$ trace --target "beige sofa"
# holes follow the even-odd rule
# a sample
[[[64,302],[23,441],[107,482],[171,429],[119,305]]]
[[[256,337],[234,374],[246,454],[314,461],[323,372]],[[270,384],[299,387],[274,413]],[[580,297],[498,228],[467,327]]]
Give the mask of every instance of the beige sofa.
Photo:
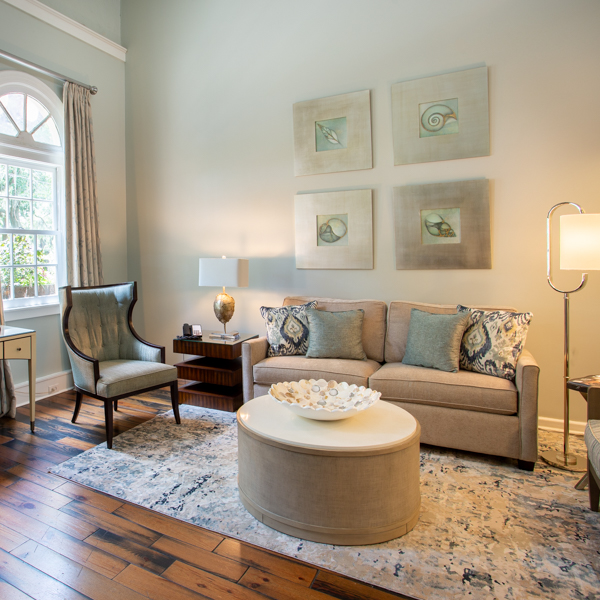
[[[370,387],[383,393],[381,398],[403,408],[416,417],[421,426],[421,443],[518,459],[520,468],[532,470],[537,458],[537,412],[539,367],[530,353],[524,349],[518,362],[515,382],[465,370],[454,373],[402,364],[406,346],[411,309],[416,308],[429,312],[450,314],[456,312],[456,305],[425,304],[401,301],[390,303],[389,310],[384,302],[372,300],[344,300],[308,297],[286,297],[283,305],[303,304],[316,299],[320,310],[337,311],[361,309],[365,311],[362,339],[367,360],[308,358],[301,356],[267,357],[268,344],[266,336],[244,342],[242,349],[244,402],[267,393],[272,383],[314,378],[332,379]],[[506,307],[480,307],[489,310],[496,309],[515,310]]]

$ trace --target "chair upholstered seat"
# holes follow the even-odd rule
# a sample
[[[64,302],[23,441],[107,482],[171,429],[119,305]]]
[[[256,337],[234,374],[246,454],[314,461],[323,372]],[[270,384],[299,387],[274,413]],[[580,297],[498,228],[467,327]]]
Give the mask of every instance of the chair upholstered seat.
[[[177,368],[167,364],[135,360],[111,360],[99,362],[100,378],[96,385],[96,394],[105,398],[111,398],[128,394],[132,394],[139,390],[166,384],[177,380]]]

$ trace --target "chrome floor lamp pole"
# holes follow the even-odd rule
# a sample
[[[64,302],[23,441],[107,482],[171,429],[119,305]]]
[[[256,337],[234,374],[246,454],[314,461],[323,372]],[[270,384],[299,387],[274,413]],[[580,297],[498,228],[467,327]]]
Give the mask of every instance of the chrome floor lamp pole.
[[[552,207],[547,216],[547,280],[552,289],[563,294],[564,302],[564,370],[563,385],[564,407],[564,424],[563,428],[564,434],[563,451],[548,451],[541,454],[542,459],[551,465],[570,471],[582,472],[587,470],[587,462],[585,458],[569,452],[570,403],[569,398],[569,390],[567,386],[569,379],[569,295],[582,289],[586,284],[588,275],[584,272],[579,286],[571,290],[561,290],[553,284],[551,277],[551,243],[552,239],[551,228],[551,217],[554,211],[561,206],[570,205],[578,209],[580,214],[584,214],[584,210],[577,204],[570,202],[562,202]]]

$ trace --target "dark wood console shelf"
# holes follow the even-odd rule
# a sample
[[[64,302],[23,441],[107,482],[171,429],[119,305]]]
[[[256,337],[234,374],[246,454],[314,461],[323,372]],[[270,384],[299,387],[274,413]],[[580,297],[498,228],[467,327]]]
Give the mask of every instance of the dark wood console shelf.
[[[192,382],[178,389],[180,402],[210,408],[234,412],[243,404],[242,371],[241,357],[242,343],[247,340],[257,338],[258,334],[240,334],[239,340],[231,341],[211,340],[208,336],[211,332],[205,332],[205,338],[201,340],[189,340],[173,339],[173,352],[194,355],[196,358],[182,362],[176,364],[178,377]]]

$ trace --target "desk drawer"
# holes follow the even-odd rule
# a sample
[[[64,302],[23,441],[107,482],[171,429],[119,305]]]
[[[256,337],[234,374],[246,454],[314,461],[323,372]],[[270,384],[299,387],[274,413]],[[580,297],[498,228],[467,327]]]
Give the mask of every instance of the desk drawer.
[[[27,337],[25,338],[20,338],[4,342],[4,359],[31,359],[31,339]]]

